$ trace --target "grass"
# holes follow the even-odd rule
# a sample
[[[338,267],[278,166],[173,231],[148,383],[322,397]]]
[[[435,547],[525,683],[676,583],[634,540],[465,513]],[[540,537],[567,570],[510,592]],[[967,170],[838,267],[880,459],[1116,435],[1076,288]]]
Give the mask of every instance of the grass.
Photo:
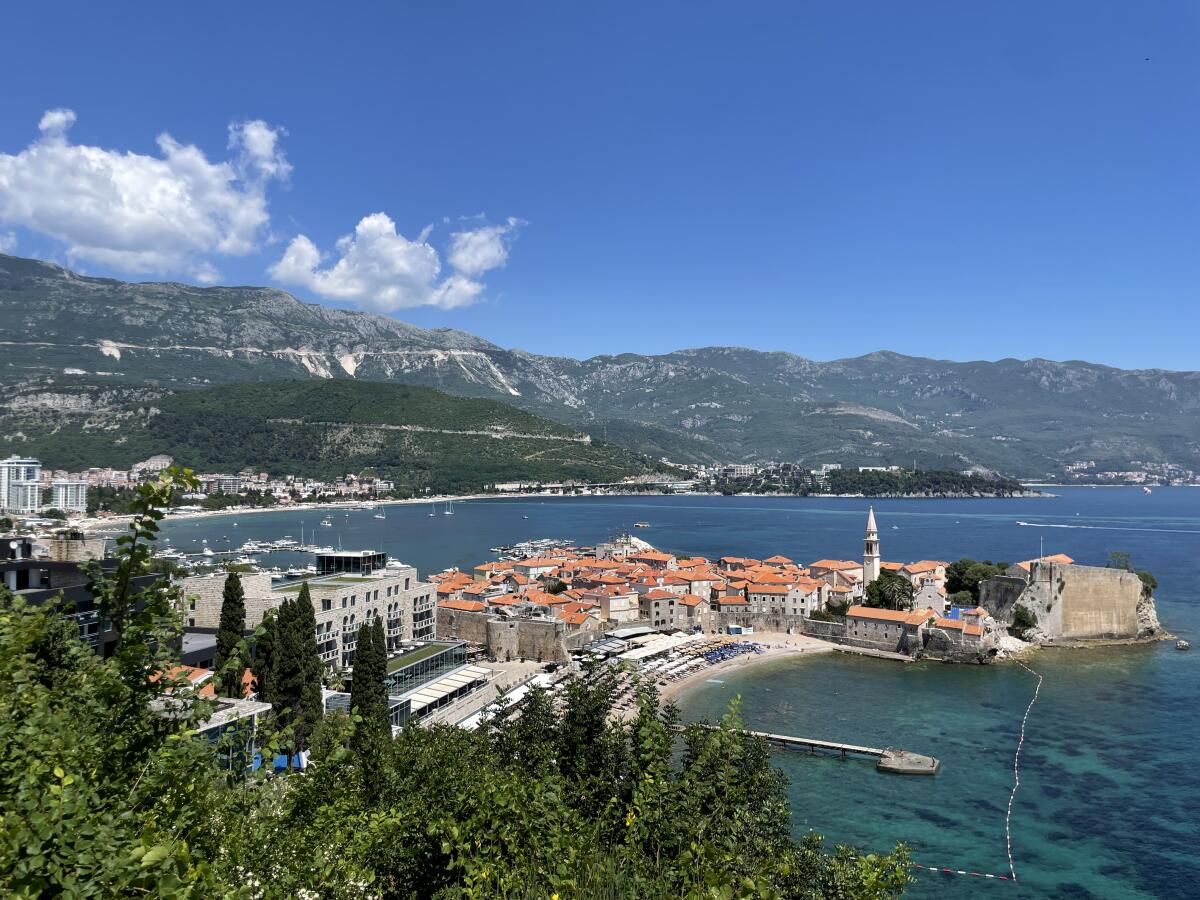
[[[446,649],[448,644],[426,644],[422,647],[404,654],[389,661],[387,668],[389,674],[399,669],[427,658]]]

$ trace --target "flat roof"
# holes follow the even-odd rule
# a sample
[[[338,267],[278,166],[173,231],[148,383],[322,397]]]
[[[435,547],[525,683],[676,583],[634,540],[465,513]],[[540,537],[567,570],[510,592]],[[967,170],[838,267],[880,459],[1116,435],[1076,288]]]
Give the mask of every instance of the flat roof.
[[[311,588],[347,586],[380,580],[381,576],[337,574],[333,575],[314,577],[272,587],[273,591],[279,593],[298,593],[306,582]]]
[[[493,674],[493,670],[473,665],[465,665],[435,681],[403,695],[410,700],[410,710],[413,715],[438,702],[460,689],[480,679],[489,680]]]

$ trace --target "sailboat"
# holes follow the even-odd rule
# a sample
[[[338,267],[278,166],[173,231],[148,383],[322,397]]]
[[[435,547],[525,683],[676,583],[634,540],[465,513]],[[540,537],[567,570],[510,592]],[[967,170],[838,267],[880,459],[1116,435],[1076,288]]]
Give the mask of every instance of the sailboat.
[[[443,514],[448,516],[453,514],[452,499],[447,501],[447,507]]]
[[[428,516],[433,518],[436,514],[436,505],[433,503],[431,503],[431,507]]]
[[[386,515],[383,511],[373,514],[373,518],[378,519],[386,519]]]

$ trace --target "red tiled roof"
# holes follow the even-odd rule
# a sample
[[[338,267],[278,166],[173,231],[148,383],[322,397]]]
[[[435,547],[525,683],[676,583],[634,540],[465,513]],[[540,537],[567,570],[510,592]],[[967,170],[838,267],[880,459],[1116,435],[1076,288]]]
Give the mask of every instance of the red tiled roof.
[[[481,601],[455,600],[443,600],[438,602],[439,607],[453,610],[462,611],[479,612],[485,610],[486,604]]]

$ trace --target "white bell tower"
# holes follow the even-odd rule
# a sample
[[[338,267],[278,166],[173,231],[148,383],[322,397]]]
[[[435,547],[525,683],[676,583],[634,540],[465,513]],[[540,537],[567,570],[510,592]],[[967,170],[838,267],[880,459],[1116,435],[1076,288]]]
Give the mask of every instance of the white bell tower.
[[[877,579],[880,573],[880,545],[877,526],[872,506],[869,510],[864,541],[863,572],[864,586]]]

